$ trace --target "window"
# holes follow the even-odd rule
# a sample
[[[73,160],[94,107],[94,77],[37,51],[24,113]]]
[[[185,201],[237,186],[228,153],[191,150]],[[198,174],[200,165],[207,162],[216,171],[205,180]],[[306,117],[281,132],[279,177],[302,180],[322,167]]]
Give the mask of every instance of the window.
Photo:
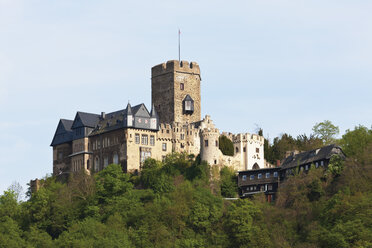
[[[305,168],[301,166],[300,169],[300,171],[303,171],[304,169]]]
[[[218,141],[216,139],[215,144],[217,148],[218,146]]]
[[[246,152],[246,148],[244,146],[243,151],[244,152]]]
[[[143,145],[148,145],[148,135],[142,135],[142,141],[141,141]]]
[[[268,173],[270,172],[266,173],[265,177],[266,175],[266,178],[270,178],[270,173]]]
[[[113,156],[113,163],[115,164],[119,164],[118,154],[115,153]]]
[[[184,148],[184,143],[180,143],[180,148]]]
[[[259,153],[259,148],[256,148],[256,153]]]
[[[319,164],[320,163],[316,162],[316,168],[318,168]]]
[[[192,109],[192,102],[190,101],[185,101],[185,110],[187,111],[191,111]]]
[[[104,167],[105,169],[108,165],[108,157],[106,157],[108,156],[104,157]]]
[[[309,169],[309,165],[306,165],[305,168],[305,170],[308,170]]]
[[[263,186],[261,186],[260,191],[265,191],[265,187]]]
[[[274,177],[278,177],[278,172],[274,172]]]
[[[217,160],[214,160],[214,164],[217,164]]]
[[[180,83],[180,90],[184,90],[184,83]]]
[[[146,159],[151,157],[151,152],[149,151],[141,151],[140,154],[140,162],[143,163]]]
[[[101,145],[100,141],[97,141],[97,149],[100,149],[101,147]]]
[[[140,143],[140,135],[139,134],[135,134],[135,143],[138,144]]]
[[[250,175],[250,180],[254,180],[254,175]]]
[[[150,145],[153,146],[155,145],[155,138],[152,134],[150,137]]]
[[[237,148],[235,149],[237,154],[239,151],[238,147],[235,147]]]
[[[205,140],[205,147],[208,147],[208,140]]]
[[[180,139],[183,140],[184,140],[184,136],[186,136],[184,134],[180,134]]]
[[[242,178],[243,181],[246,181],[247,176],[245,175],[243,175]]]
[[[58,160],[59,158],[61,160],[63,157],[63,152],[59,152],[58,156]]]
[[[273,188],[271,184],[269,185],[268,186],[268,190],[270,190],[270,192]]]
[[[162,143],[162,150],[165,151],[167,150],[167,144],[166,143]]]
[[[324,161],[320,161],[320,165],[323,166],[324,166]]]
[[[99,164],[100,162],[98,157],[96,157],[95,160],[94,164],[94,168],[96,172],[99,170]]]
[[[261,179],[262,178],[262,174],[260,172],[258,175],[258,179]]]

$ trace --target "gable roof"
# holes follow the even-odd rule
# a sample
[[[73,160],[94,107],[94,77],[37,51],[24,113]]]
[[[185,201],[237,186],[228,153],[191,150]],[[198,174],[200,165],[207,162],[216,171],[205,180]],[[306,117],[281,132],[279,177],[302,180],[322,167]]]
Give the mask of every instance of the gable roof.
[[[283,162],[281,166],[282,169],[296,167],[300,165],[309,164],[313,163],[313,162],[322,160],[326,159],[330,159],[332,155],[337,154],[341,155],[341,156],[345,157],[344,153],[340,147],[335,145],[336,144],[330,144],[332,145],[325,146],[320,148],[290,156],[286,158]]]
[[[72,126],[72,129],[83,126],[85,127],[89,127],[93,128],[97,125],[99,121],[100,115],[89,113],[84,112],[80,112],[78,111],[75,117],[74,122]]]
[[[145,118],[150,118],[150,114],[147,109],[145,105],[143,103],[135,106],[130,106],[132,105],[128,104],[126,109],[124,109],[106,114],[104,119],[100,118],[96,125],[95,124],[95,128],[89,135],[91,136],[106,132],[111,131],[118,129],[127,127],[127,121],[128,115],[132,114],[134,116],[132,117]],[[143,128],[147,129],[147,127],[142,127],[136,126],[136,124],[130,127],[137,128]]]
[[[71,120],[64,119],[60,119],[52,141],[51,146],[53,146],[64,143],[72,141],[73,135],[71,127],[72,127],[73,121]]]
[[[138,105],[137,105],[133,107],[132,106],[133,115],[136,117],[150,117],[150,114],[145,105],[143,103]]]

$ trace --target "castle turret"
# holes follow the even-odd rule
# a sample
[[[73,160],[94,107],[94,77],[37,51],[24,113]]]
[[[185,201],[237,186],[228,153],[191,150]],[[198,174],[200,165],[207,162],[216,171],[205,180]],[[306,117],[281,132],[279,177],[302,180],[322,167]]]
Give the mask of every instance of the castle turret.
[[[155,109],[154,105],[152,105],[152,108],[150,114],[150,128],[153,129],[158,129],[158,125],[157,120],[158,120],[158,116]]]
[[[127,120],[127,126],[130,127],[133,125],[133,118],[132,109],[130,103],[128,103],[127,108],[126,118]]]
[[[210,119],[211,118],[207,115],[203,121],[202,121],[205,126],[204,127],[201,131],[201,152],[200,150],[201,159],[208,162],[211,165],[220,163],[221,152],[219,149],[219,130],[215,127]]]
[[[192,62],[172,60],[162,64],[152,67],[152,103],[156,109],[159,116],[160,123],[174,123],[172,122],[190,123],[200,121],[201,115],[200,72],[198,64],[194,62]]]

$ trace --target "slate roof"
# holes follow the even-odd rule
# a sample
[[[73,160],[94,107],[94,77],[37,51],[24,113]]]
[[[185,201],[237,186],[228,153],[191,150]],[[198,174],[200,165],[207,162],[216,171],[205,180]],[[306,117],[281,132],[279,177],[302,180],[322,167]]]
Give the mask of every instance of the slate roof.
[[[71,126],[72,128],[73,120],[61,119],[60,120],[64,127],[66,131],[72,131]]]
[[[99,121],[100,115],[90,113],[82,112],[78,111],[76,117],[79,117],[83,125],[83,126],[88,127],[94,128],[97,124]]]
[[[336,154],[340,154],[341,156],[346,157],[345,156],[341,148],[333,144],[326,146],[316,149],[309,151],[300,153],[296,155],[292,155],[286,158],[283,162],[281,166],[283,169],[296,167],[300,165],[310,164],[315,162],[318,161],[326,159],[330,159],[332,155]]]
[[[71,128],[72,128],[73,121],[71,120],[64,119],[60,119],[55,133],[52,141],[51,146],[55,146],[56,145],[61,144],[72,141],[73,137],[73,132]]]
[[[151,117],[149,112],[144,104],[143,103],[135,106],[130,106],[132,105],[128,104],[126,109],[124,109],[110,113],[106,114],[105,118],[104,119],[100,119],[95,128],[90,135],[91,136],[118,129],[127,127],[127,116],[132,114],[134,119],[135,118],[149,118]],[[136,128],[136,126],[132,127]],[[142,127],[137,127],[140,128]]]

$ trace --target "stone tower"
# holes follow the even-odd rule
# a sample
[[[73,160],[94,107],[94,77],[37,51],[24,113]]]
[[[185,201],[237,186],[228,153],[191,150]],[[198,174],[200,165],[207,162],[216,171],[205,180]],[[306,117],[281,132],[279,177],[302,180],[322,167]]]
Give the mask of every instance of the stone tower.
[[[200,81],[201,81],[199,65],[197,63],[184,61],[173,60],[162,64],[157,65],[152,68],[152,103],[158,114],[160,123],[170,123],[174,122],[189,123],[200,121],[201,117],[201,100]]]

